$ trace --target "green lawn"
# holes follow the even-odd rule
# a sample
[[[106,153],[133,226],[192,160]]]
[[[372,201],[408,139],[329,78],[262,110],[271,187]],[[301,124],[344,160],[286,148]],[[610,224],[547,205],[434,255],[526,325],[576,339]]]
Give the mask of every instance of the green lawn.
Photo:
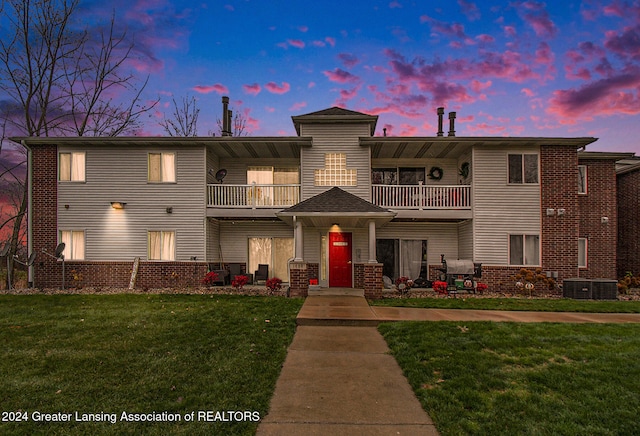
[[[640,301],[616,301],[594,300],[550,299],[504,298],[465,298],[465,295],[458,295],[457,298],[385,298],[378,300],[371,300],[370,305],[382,306],[428,308],[467,309],[502,310],[527,311],[554,311],[605,313],[640,313]]]
[[[640,408],[640,324],[522,324],[516,323],[458,322],[418,323],[382,323],[379,328],[421,402],[443,435],[477,434],[482,435],[623,435],[640,434],[638,415]]]
[[[79,434],[203,434],[253,434],[257,426],[255,412],[264,417],[289,345],[295,330],[295,317],[302,304],[302,299],[209,295],[99,295],[9,296],[0,296],[0,403],[5,423],[0,421],[0,434],[39,434],[56,435]],[[118,423],[106,422],[34,422],[35,412],[58,413],[84,414],[116,413]],[[143,414],[167,412],[177,414],[183,419],[179,422],[121,422],[121,412]],[[250,421],[229,422],[242,416],[214,415],[226,411],[249,411]],[[28,422],[8,423],[6,419],[16,419],[15,411],[26,412]],[[198,421],[199,411],[214,411],[208,418],[220,420],[213,422]],[[196,422],[184,422],[193,411]]]

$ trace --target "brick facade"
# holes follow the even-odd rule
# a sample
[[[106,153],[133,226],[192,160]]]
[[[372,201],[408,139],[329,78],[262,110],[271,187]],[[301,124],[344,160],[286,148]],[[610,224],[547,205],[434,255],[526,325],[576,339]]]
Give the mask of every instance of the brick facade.
[[[617,195],[619,215],[618,220],[617,278],[623,277],[628,271],[635,275],[640,273],[640,226],[638,218],[638,212],[640,209],[640,168],[636,168],[635,170],[622,173],[617,176]]]
[[[579,237],[588,239],[587,260],[587,268],[580,268],[580,277],[587,278],[604,278],[613,279],[617,278],[616,263],[617,232],[618,215],[616,201],[616,185],[615,164],[613,160],[582,160],[578,163],[587,166],[587,193],[583,195],[578,195],[578,200],[580,217],[579,226]]]
[[[578,277],[577,261],[578,257],[579,213],[577,194],[577,168],[578,160],[576,148],[570,146],[542,146],[540,150],[541,212],[541,247],[542,267],[543,271],[557,271],[560,282],[565,278]],[[546,212],[547,209],[554,209],[554,215],[548,216]]]
[[[375,299],[382,298],[383,283],[382,276],[383,276],[382,271],[383,265],[378,263],[356,263],[354,266],[354,287],[358,289],[363,289],[366,298]]]
[[[308,295],[309,283],[309,279],[307,265],[305,262],[292,262],[290,265],[290,284],[289,295],[293,297],[305,297]]]

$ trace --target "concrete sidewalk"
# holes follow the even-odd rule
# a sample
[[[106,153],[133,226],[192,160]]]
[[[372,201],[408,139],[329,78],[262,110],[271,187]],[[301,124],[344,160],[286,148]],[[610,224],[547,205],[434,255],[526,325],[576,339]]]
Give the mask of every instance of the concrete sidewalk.
[[[375,327],[381,322],[409,320],[426,321],[560,322],[585,323],[640,323],[640,314],[618,314],[550,312],[516,312],[487,310],[423,309],[369,306],[359,290],[331,290],[333,295],[309,293],[297,317],[298,327],[284,364],[271,401],[269,414],[263,419],[258,428],[257,435],[438,435],[431,420],[420,404],[382,337]]]

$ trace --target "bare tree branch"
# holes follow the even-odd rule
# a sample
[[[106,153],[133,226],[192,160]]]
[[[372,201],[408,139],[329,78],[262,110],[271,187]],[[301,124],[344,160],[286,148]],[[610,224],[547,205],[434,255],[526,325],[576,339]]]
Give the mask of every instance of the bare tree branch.
[[[170,136],[181,137],[193,137],[197,136],[197,123],[200,110],[197,106],[195,97],[191,97],[187,96],[182,98],[182,106],[179,107],[174,97],[173,100],[173,109],[172,118],[165,117],[159,124],[163,127],[164,131]]]

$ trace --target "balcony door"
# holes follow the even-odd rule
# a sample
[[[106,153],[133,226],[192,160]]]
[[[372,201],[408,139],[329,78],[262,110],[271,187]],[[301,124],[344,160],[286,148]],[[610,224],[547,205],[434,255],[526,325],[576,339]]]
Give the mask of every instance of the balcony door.
[[[248,193],[249,202],[258,206],[287,206],[294,205],[297,200],[297,189],[281,185],[291,185],[299,183],[299,171],[297,167],[252,166],[247,168],[247,184],[256,186],[250,187]]]

